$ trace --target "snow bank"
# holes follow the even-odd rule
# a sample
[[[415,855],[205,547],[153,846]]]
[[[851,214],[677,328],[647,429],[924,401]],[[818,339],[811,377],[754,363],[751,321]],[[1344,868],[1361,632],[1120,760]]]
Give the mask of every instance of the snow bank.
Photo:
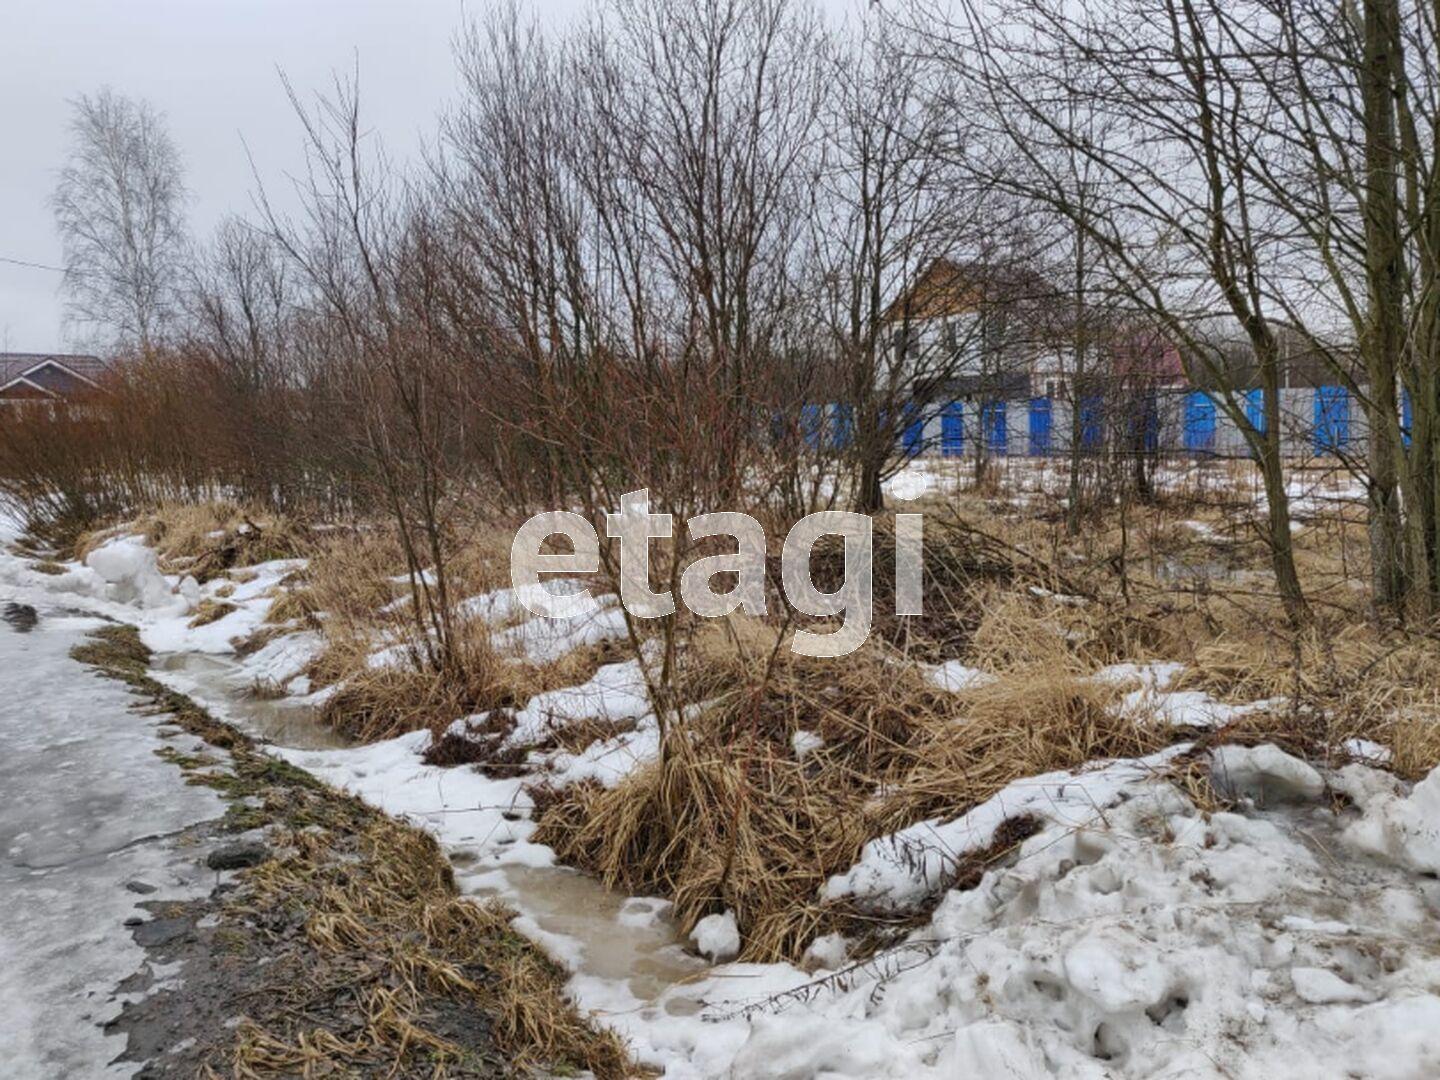
[[[843,874],[833,876],[823,888],[822,898],[832,900],[847,898],[866,909],[903,909],[916,903],[938,888],[960,857],[989,847],[1003,821],[1021,815],[1033,815],[1048,823],[1068,828],[1088,825],[1137,785],[1146,782],[1187,746],[1182,744],[1145,758],[1103,762],[1083,772],[1059,771],[1015,781],[953,821],[928,820],[867,843],[858,862]]]
[[[1363,816],[1346,830],[1344,839],[1356,848],[1393,861],[1421,873],[1440,874],[1440,767],[1402,796],[1392,791],[1377,790],[1373,784],[1361,795]],[[1361,786],[1352,782],[1346,790],[1354,796],[1362,791]],[[1364,766],[1350,766],[1343,772],[1352,777]]]
[[[1085,821],[1053,825],[1024,843],[1015,866],[987,873],[977,889],[947,894],[929,924],[900,949],[847,971],[844,982],[811,985],[774,1001],[751,1021],[728,1075],[736,1077],[1065,1077],[1120,1078],[1427,1077],[1440,1057],[1440,959],[1413,941],[1435,935],[1434,882],[1406,869],[1427,861],[1434,832],[1416,826],[1440,820],[1433,802],[1440,782],[1432,777],[1404,797],[1365,766],[1353,765],[1348,786],[1370,792],[1364,821],[1405,839],[1377,860],[1336,858],[1341,825],[1326,802],[1288,803],[1267,812],[1201,814],[1177,788],[1159,779],[1128,784],[1103,812]],[[1231,772],[1284,778],[1292,791],[1314,791],[1307,765],[1264,747],[1224,762]],[[719,977],[705,991],[724,993]]]

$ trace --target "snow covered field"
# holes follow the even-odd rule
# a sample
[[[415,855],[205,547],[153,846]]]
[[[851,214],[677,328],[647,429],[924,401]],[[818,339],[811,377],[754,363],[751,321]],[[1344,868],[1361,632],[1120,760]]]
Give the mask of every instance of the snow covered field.
[[[639,1059],[673,1077],[1315,1077],[1422,1078],[1440,1070],[1440,880],[1440,774],[1412,788],[1359,761],[1325,772],[1271,747],[1220,747],[1208,762],[1227,809],[1204,811],[1172,780],[1168,767],[1188,748],[1182,743],[1152,757],[1018,780],[958,819],[924,822],[868,845],[852,869],[831,879],[823,892],[884,916],[931,889],[943,865],[988,845],[1001,821],[1025,812],[1041,823],[1012,860],[986,873],[976,888],[948,893],[930,919],[898,946],[858,964],[847,961],[847,942],[833,934],[815,941],[804,965],[725,963],[710,967],[672,938],[662,900],[609,898],[534,843],[524,777],[489,778],[468,767],[436,768],[419,761],[430,736],[417,733],[359,748],[280,750],[287,759],[433,831],[454,859],[463,889],[505,896],[522,911],[517,924],[570,969],[575,1000],[626,1035]],[[36,582],[11,565],[1,575],[17,585],[73,595],[139,622],[152,646],[225,655],[229,640],[259,623],[285,567],[267,566],[230,600],[238,610],[197,631],[184,627],[190,608],[207,590],[160,578],[144,552],[123,545],[119,562]],[[579,759],[554,751],[530,762],[560,783],[587,775],[609,784],[655,753],[654,729],[633,663],[604,666],[588,683],[534,700],[519,721],[533,726],[586,717],[635,720],[635,729],[592,745]],[[1212,725],[1239,714],[1202,694],[1172,691],[1173,664],[1107,670],[1099,675],[1134,687],[1120,707],[1192,728]],[[236,685],[261,672],[299,692],[309,643],[297,634],[237,663]],[[721,912],[697,928],[697,950],[722,959],[736,951],[734,924]],[[935,670],[936,684],[960,694],[985,681],[956,665]],[[537,630],[515,636],[519,649],[543,638],[546,651],[570,635]],[[497,596],[469,602],[479,618],[506,606]],[[102,688],[73,680],[90,701]],[[1383,748],[1363,747],[1360,757],[1383,757]]]

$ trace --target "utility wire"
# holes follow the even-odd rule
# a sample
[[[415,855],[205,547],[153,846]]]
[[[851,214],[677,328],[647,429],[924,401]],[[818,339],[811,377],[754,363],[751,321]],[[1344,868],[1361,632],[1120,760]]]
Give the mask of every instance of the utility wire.
[[[0,263],[10,264],[23,267],[43,270],[61,273],[67,272],[64,268],[41,263],[4,256],[0,254]]]

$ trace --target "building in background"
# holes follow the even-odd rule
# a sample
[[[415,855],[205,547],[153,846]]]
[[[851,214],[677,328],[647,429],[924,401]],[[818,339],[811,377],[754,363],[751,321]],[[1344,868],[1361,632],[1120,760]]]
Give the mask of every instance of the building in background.
[[[0,353],[0,402],[26,402],[55,400],[96,388],[108,368],[106,362],[92,355],[66,354]]]

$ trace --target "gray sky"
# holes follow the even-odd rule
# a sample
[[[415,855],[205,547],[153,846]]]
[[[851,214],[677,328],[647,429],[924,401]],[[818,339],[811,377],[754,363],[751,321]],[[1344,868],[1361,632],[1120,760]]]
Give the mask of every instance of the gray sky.
[[[62,256],[48,201],[68,146],[69,99],[107,85],[127,95],[144,98],[162,111],[185,163],[190,231],[202,240],[228,212],[251,213],[254,184],[246,144],[273,201],[282,206],[290,189],[285,176],[303,163],[299,130],[276,71],[282,68],[301,95],[327,88],[335,72],[351,73],[358,57],[363,113],[393,161],[411,157],[433,131],[437,114],[458,88],[450,48],[453,34],[465,18],[483,15],[496,0],[0,0],[0,351],[48,351],[67,347],[57,272],[13,265],[5,259],[59,266]],[[530,0],[543,25],[565,24],[588,7],[586,0]],[[865,0],[818,0],[832,17]]]
[[[254,186],[242,135],[269,190],[289,189],[283,176],[300,162],[298,131],[275,69],[283,68],[301,93],[326,86],[333,71],[350,72],[358,55],[363,109],[394,158],[412,155],[456,85],[449,40],[466,12],[482,13],[487,0],[406,0],[0,0],[0,256],[58,266],[62,257],[48,202],[67,144],[68,99],[104,85],[148,100],[164,112],[186,165],[191,229],[203,238],[228,211],[249,211]],[[0,351],[45,351],[65,346],[57,273],[0,263]],[[541,0],[536,9],[564,17],[578,9],[580,0]]]

